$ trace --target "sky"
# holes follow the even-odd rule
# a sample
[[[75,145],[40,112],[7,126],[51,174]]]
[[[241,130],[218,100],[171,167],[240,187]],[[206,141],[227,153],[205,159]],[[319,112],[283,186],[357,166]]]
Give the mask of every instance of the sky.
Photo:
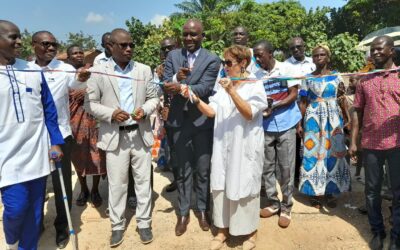
[[[174,12],[180,11],[173,5],[184,0],[115,0],[113,1],[101,0],[10,0],[0,8],[0,18],[14,22],[22,30],[26,29],[31,32],[42,30],[47,30],[53,33],[57,39],[65,41],[68,36],[68,32],[76,33],[82,31],[86,34],[91,35],[99,42],[103,33],[118,27],[126,28],[125,21],[130,19],[133,15],[144,23],[150,22],[156,24],[160,24],[164,18]],[[300,0],[301,4],[308,9],[320,6],[341,7],[347,2],[344,0]],[[257,2],[274,2],[267,0],[257,0]]]

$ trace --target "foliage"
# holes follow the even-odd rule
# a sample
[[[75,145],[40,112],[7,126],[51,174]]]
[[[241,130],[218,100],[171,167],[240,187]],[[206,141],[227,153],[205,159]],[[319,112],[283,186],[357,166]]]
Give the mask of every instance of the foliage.
[[[85,51],[88,50],[90,50],[97,47],[98,45],[95,39],[90,35],[86,35],[81,31],[78,33],[69,33],[68,36],[66,43],[60,42],[65,49],[69,46],[70,45],[78,45],[82,47]],[[63,50],[65,50],[64,49],[60,49]]]
[[[34,34],[25,29],[21,34],[21,39],[22,45],[20,53],[20,57],[23,59],[27,59],[28,57],[33,55],[34,53],[31,43],[32,43],[32,35]]]
[[[130,22],[128,21],[126,22],[128,29],[135,44],[135,46],[133,58],[137,61],[145,64],[150,66],[150,67],[154,68],[161,63],[159,56],[160,47],[160,42],[166,37],[174,37],[174,30],[172,26],[170,21],[166,20],[159,28],[154,25],[148,24],[144,25],[141,21],[133,17],[132,17]]]
[[[347,4],[341,8],[335,9],[333,10],[331,15],[332,19],[332,30],[336,35],[344,32],[348,32],[352,34],[356,34],[361,38],[372,32],[382,28],[399,25],[399,18],[398,14],[400,11],[400,7],[399,0],[349,0]]]
[[[355,48],[358,43],[358,38],[356,34],[350,35],[347,31],[334,37],[329,41],[329,45],[332,53],[332,60],[331,64],[332,68],[340,72],[344,72],[348,71],[352,72],[356,71],[360,69],[364,66],[364,56],[363,52],[356,50]]]

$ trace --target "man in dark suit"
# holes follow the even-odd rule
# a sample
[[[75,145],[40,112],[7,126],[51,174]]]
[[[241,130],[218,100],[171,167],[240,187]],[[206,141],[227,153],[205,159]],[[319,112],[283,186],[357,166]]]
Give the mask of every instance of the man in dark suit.
[[[188,20],[183,27],[182,37],[184,48],[171,51],[168,55],[165,66],[164,77],[165,82],[164,89],[168,94],[174,95],[171,101],[167,124],[173,128],[173,140],[175,147],[178,166],[174,171],[175,178],[178,188],[178,198],[179,204],[178,219],[175,231],[176,235],[179,236],[185,233],[189,219],[189,214],[191,197],[193,186],[196,193],[195,215],[198,218],[200,227],[205,231],[209,231],[209,222],[207,214],[209,199],[209,181],[210,159],[212,148],[212,142],[213,120],[206,117],[191,103],[188,97],[189,90],[201,98],[203,101],[208,102],[208,98],[212,92],[218,73],[220,62],[219,58],[203,48],[201,48],[201,44],[204,37],[203,26],[201,22],[197,20]]]

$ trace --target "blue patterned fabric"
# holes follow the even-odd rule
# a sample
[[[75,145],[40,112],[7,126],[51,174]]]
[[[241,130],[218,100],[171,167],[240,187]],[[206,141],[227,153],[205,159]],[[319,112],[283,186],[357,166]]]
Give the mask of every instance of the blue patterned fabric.
[[[305,93],[309,102],[304,119],[304,155],[301,170],[299,191],[307,195],[314,196],[333,194],[338,194],[349,190],[350,186],[350,178],[349,165],[345,158],[347,152],[345,144],[345,139],[343,131],[343,120],[341,112],[336,100],[337,88],[340,81],[337,76],[329,76],[325,77],[310,79],[305,81],[302,87],[302,93]]]

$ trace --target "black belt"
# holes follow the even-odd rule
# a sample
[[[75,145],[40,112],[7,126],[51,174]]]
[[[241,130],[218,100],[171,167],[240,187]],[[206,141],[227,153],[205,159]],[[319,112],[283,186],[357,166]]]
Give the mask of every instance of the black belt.
[[[133,125],[124,126],[120,126],[119,129],[121,131],[131,131],[135,130],[140,126],[137,124],[131,124]]]

